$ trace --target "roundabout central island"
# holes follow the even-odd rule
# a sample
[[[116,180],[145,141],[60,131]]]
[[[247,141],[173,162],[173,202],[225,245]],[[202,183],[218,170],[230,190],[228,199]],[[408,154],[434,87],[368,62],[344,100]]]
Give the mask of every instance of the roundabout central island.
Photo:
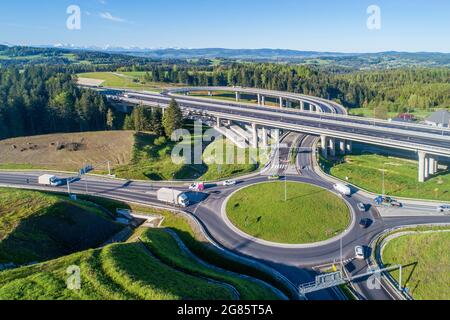
[[[271,242],[285,244],[307,244],[325,241],[333,238],[344,232],[349,226],[351,222],[351,210],[344,200],[337,195],[325,189],[305,183],[289,182],[279,182],[261,183],[243,188],[237,191],[230,196],[225,206],[227,218],[233,226],[249,236]]]

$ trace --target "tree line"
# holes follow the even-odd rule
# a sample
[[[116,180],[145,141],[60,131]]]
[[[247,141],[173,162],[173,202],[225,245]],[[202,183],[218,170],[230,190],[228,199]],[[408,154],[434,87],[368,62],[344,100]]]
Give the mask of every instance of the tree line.
[[[107,124],[107,114],[112,112],[105,98],[94,91],[79,89],[74,82],[71,70],[59,67],[43,66],[34,66],[21,69],[14,67],[0,69],[0,138],[4,138],[61,132],[91,131],[104,130],[112,127],[112,123]]]

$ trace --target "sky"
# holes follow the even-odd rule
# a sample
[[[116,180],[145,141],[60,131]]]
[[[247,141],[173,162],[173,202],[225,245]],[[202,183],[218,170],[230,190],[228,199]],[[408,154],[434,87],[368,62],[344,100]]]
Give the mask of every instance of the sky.
[[[445,0],[217,0],[15,0],[11,1],[0,1],[0,42],[21,45],[39,45],[72,44],[78,46],[164,48],[272,48],[314,51],[351,52],[416,51],[450,52],[450,1]],[[66,12],[71,4],[80,8],[80,19]],[[367,11],[370,5],[378,6],[380,19]],[[379,22],[379,29],[368,28],[367,21]],[[73,29],[74,22],[80,21],[80,28]],[[71,23],[72,29],[67,28],[68,19]]]

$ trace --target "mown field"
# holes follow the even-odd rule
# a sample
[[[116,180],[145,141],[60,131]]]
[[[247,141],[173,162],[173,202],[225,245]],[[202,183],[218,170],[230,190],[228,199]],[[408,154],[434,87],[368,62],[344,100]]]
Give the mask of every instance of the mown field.
[[[450,174],[446,172],[440,174],[429,179],[424,183],[418,183],[418,162],[398,158],[379,155],[367,154],[369,155],[352,155],[346,156],[344,162],[330,167],[330,163],[322,161],[328,168],[329,172],[334,176],[343,180],[347,178],[349,182],[366,190],[376,193],[381,194],[383,188],[382,175],[383,169],[385,174],[385,194],[393,196],[446,201],[450,201]]]
[[[54,195],[33,191],[28,191],[0,188],[0,264],[12,263],[19,265],[34,262],[39,262],[95,247],[103,243],[124,227],[115,223],[112,218],[88,202],[80,201],[74,202],[63,196]]]
[[[109,161],[112,167],[129,163],[132,156],[132,150],[134,143],[134,132],[130,131],[105,131],[103,132],[91,132],[60,134],[55,134],[0,140],[0,169],[42,169],[72,171],[78,172],[84,166],[89,163],[93,165],[99,171],[107,172],[107,161]]]
[[[260,184],[248,187],[239,191],[232,196],[227,204],[227,214],[232,223],[241,230],[250,235],[266,240],[280,243],[297,244],[317,242],[331,238],[344,231],[350,223],[350,215],[348,207],[339,197],[323,189],[310,185],[291,182],[287,182],[287,201],[285,201],[285,182],[280,182]]]
[[[163,83],[145,82],[143,78],[146,72],[94,72],[90,73],[82,73],[77,75],[80,83],[84,83],[85,79],[92,79],[101,81],[95,84],[107,87],[120,88],[124,88],[136,90],[141,91],[152,91],[159,92],[164,89],[170,87],[168,85]]]
[[[449,267],[450,263],[450,232],[439,232],[437,233],[428,233],[405,235],[390,241],[386,246],[383,253],[383,262],[387,265],[392,265],[401,264],[403,267],[402,284],[416,300],[446,300],[450,299],[450,271]],[[399,280],[399,272],[395,271],[391,273],[398,282]]]

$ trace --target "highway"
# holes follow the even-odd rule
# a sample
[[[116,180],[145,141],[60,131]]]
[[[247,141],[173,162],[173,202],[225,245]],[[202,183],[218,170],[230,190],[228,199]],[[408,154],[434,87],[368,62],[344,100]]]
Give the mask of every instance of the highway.
[[[340,139],[344,139],[382,146],[386,146],[411,151],[422,151],[432,154],[450,157],[450,130],[417,125],[398,124],[391,122],[351,117],[335,112],[331,115],[327,114],[333,106],[323,106],[324,112],[320,113],[299,111],[285,108],[281,109],[272,107],[252,106],[248,104],[217,101],[195,97],[174,95],[177,101],[183,109],[192,113],[197,112],[204,115],[243,122],[254,123],[263,126],[274,127],[291,131],[316,135],[325,135]],[[126,92],[127,97],[119,98],[124,102],[166,106],[172,97],[168,94],[163,95]]]
[[[197,218],[212,240],[236,254],[254,259],[275,269],[297,286],[314,280],[317,266],[343,261],[347,272],[353,277],[367,272],[368,261],[354,260],[354,247],[359,245],[370,249],[371,242],[380,234],[386,230],[402,226],[444,223],[450,224],[450,216],[437,214],[434,206],[408,204],[403,208],[387,213],[377,209],[370,199],[358,194],[343,198],[352,211],[352,223],[342,235],[321,243],[308,245],[286,245],[270,243],[249,237],[230,224],[223,209],[228,197],[234,192],[244,187],[267,181],[267,174],[278,174],[288,181],[308,183],[334,192],[332,183],[317,173],[314,162],[315,144],[317,139],[312,128],[324,129],[337,132],[349,132],[368,137],[380,135],[390,140],[397,139],[397,143],[414,143],[421,144],[428,148],[450,148],[450,140],[446,134],[440,136],[433,130],[425,132],[413,132],[408,128],[396,127],[388,130],[380,124],[372,125],[326,118],[328,114],[282,110],[234,103],[205,101],[198,98],[188,99],[184,96],[176,99],[184,109],[201,111],[204,116],[226,115],[241,120],[247,118],[262,122],[266,121],[274,127],[290,131],[280,143],[286,146],[275,153],[277,161],[272,161],[262,173],[249,176],[238,180],[237,186],[225,187],[219,184],[210,184],[204,193],[188,192],[192,205],[184,210]],[[151,205],[164,205],[156,200],[156,191],[161,187],[165,186],[187,191],[187,185],[164,182],[155,183],[117,180],[84,175],[81,180],[77,180],[70,184],[71,193],[87,193],[103,197]],[[31,189],[45,189],[38,185],[38,177],[42,172],[0,172],[0,185]],[[389,300],[398,298],[395,292],[382,280],[381,289],[370,290],[366,281],[359,281],[354,284],[361,298],[372,300]],[[132,103],[147,102],[151,104],[167,104],[170,97],[148,94],[136,94],[128,91],[127,96],[119,99]],[[342,297],[333,289],[327,289],[306,295],[308,299],[339,299]],[[316,100],[322,110],[338,118],[346,111],[340,106]],[[363,218],[370,218],[373,223],[367,228],[359,227],[359,221]],[[363,213],[358,211],[357,206],[359,202],[371,205],[370,209]],[[290,162],[293,147],[298,150],[293,171]],[[50,190],[64,192],[68,187],[62,186]],[[288,129],[297,126],[309,128],[305,131]]]

